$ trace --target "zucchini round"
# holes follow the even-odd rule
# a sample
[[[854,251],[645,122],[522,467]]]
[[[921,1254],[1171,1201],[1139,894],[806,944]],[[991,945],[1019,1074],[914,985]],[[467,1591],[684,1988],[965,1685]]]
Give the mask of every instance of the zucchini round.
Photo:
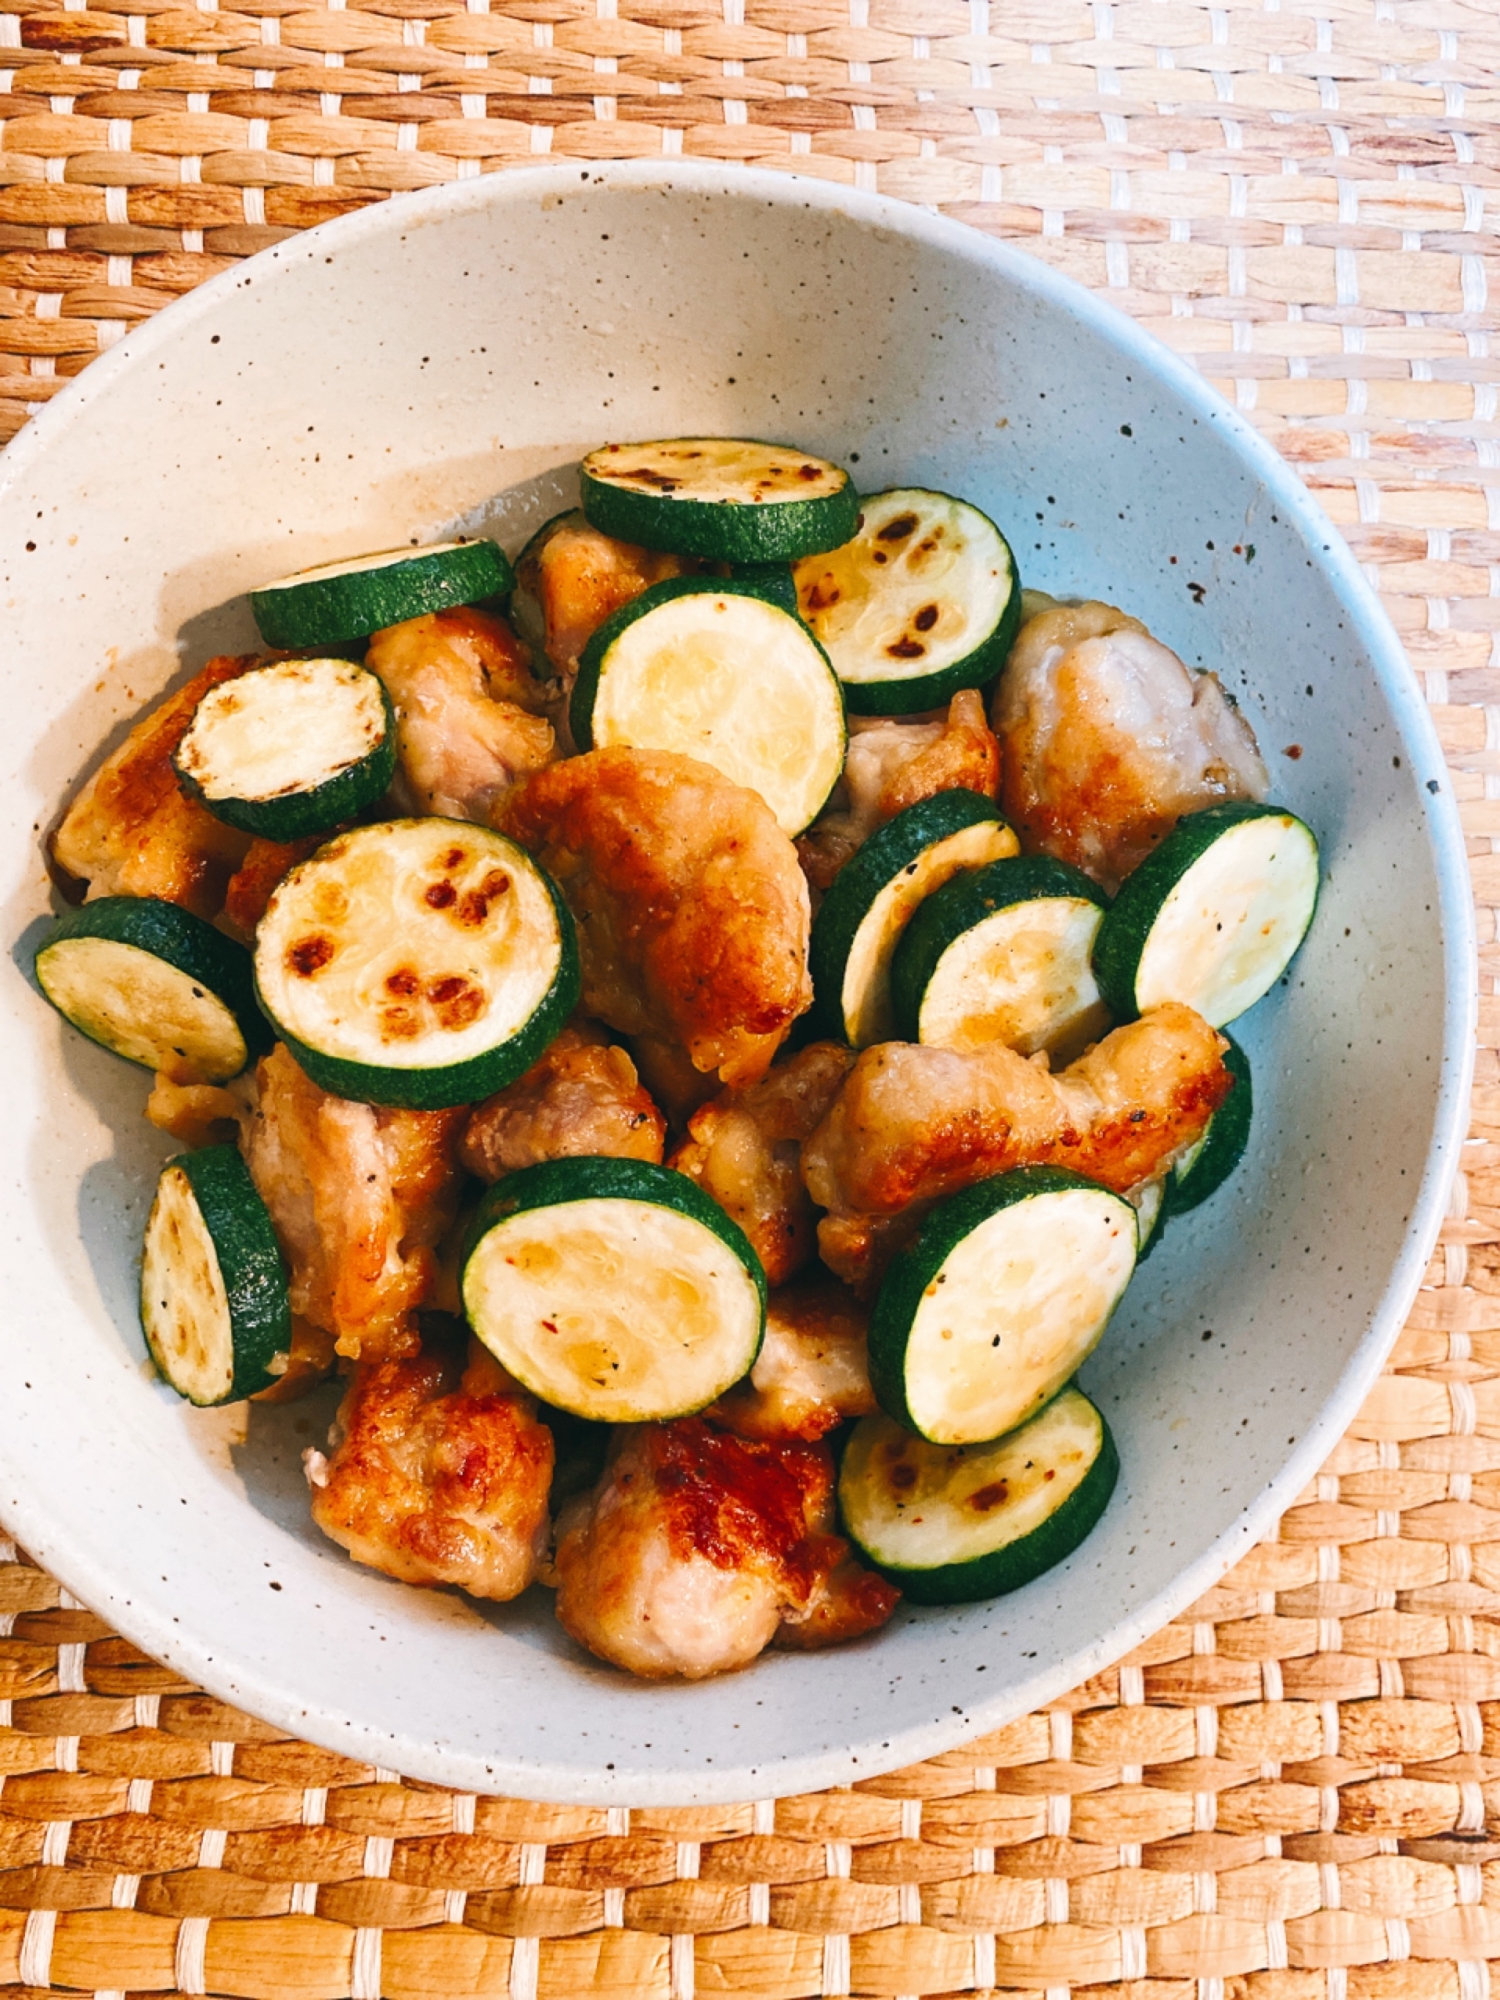
[[[172,758],[183,787],[223,822],[264,839],[287,843],[324,832],[353,818],[386,792],[395,771],[397,748],[394,716],[388,695],[376,674],[346,659],[281,660],[220,684],[205,694]]]
[[[1132,1190],[1129,1199],[1136,1213],[1138,1243],[1137,1254],[1137,1267],[1149,1257],[1162,1236],[1167,1215],[1167,1180],[1156,1179]]]
[[[257,930],[254,965],[259,1002],[300,1065],[324,1089],[342,1097],[418,1109],[435,1109],[484,1098],[522,1075],[558,1033],[579,997],[579,966],[572,920],[552,882],[526,853],[503,835],[468,822],[431,817],[356,827],[333,838],[281,880]]]
[[[766,1286],[762,1267],[746,1236],[721,1208],[685,1176],[644,1161],[580,1156],[525,1168],[497,1182],[484,1197],[471,1229],[460,1280],[465,1313],[476,1335],[510,1373],[545,1402],[585,1419],[615,1423],[663,1420],[701,1410],[749,1371],[759,1350],[765,1322]]]
[[[1026,1167],[975,1184],[943,1200],[925,1217],[916,1240],[897,1254],[882,1285],[871,1319],[869,1346],[872,1387],[882,1409],[897,1422],[937,1444],[969,1444],[999,1437],[1024,1422],[1052,1398],[1095,1348],[1134,1270],[1138,1241],[1136,1213],[1126,1198],[1064,1169]]]
[[[241,1072],[252,1058],[270,1047],[271,1038],[256,1001],[250,956],[246,949],[188,910],[161,899],[120,896],[90,902],[62,917],[37,952],[33,967],[42,992],[59,1013],[88,1038],[128,1060],[182,1082],[223,1083]]]
[[[1174,1165],[1164,1185],[1164,1208],[1166,1216],[1184,1214],[1208,1199],[1234,1172],[1245,1152],[1252,1123],[1253,1095],[1251,1069],[1245,1052],[1232,1036],[1224,1036],[1228,1044],[1222,1061],[1234,1080],[1233,1089],[1215,1112],[1195,1146]]]
[[[814,985],[814,1029],[860,1049],[898,1034],[890,984],[892,960],[904,931],[920,904],[960,872],[1017,853],[1018,839],[991,801],[970,790],[952,789],[920,801],[902,811],[871,835],[838,873],[816,913],[811,931],[809,965]]]
[[[292,1331],[287,1272],[270,1216],[236,1147],[223,1145],[177,1156],[163,1167],[145,1232],[140,1293],[141,1324],[158,1371],[179,1394],[198,1407],[246,1399],[276,1382],[275,1359],[290,1354]]]
[[[800,617],[799,599],[792,567],[786,563],[744,563],[727,565],[730,579],[742,588],[753,590],[791,614]]]
[[[945,494],[916,488],[886,491],[861,500],[857,532],[843,547],[797,563],[795,574],[801,612],[826,649],[843,684],[851,713],[901,714],[944,705],[960,689],[981,686],[997,676],[1014,641],[1021,619],[1021,592],[1013,554],[997,526],[975,507]]]
[[[1066,1061],[1105,1030],[1108,1019],[1092,969],[1091,954],[1109,899],[1079,870],[1045,855],[1005,859],[955,876],[923,901],[898,944],[890,972],[896,1032],[901,1039],[967,1051],[998,1041],[1029,1056],[1041,1049]]]
[[[1103,1414],[1075,1387],[1068,1387],[1021,1428],[992,1443],[953,1449],[915,1438],[883,1415],[862,1420],[847,1444],[837,1491],[844,1530],[866,1559],[900,1587],[907,1602],[933,1605],[970,1602],[1012,1592],[1066,1559],[1087,1537],[1103,1513],[1117,1483],[1120,1460]]]
[[[583,650],[569,709],[573,739],[581,750],[622,745],[681,753],[713,766],[733,782],[760,793],[789,837],[802,831],[817,814],[842,773],[847,732],[839,684],[818,644],[797,616],[772,602],[763,585],[690,576],[654,585],[599,626]]]
[[[265,644],[276,648],[302,649],[340,644],[422,615],[509,594],[515,581],[511,565],[497,545],[489,541],[456,541],[420,547],[390,550],[317,566],[276,580],[250,593],[251,609]]]
[[[841,545],[854,533],[860,503],[846,470],[827,460],[784,446],[747,439],[682,438],[630,444],[608,444],[583,459],[580,477],[583,512],[592,525],[608,535],[655,549],[729,563],[787,562]]]
[[[1112,1010],[1126,1020],[1170,999],[1190,1005],[1215,1027],[1224,1027],[1257,1002],[1279,979],[1302,942],[1314,914],[1320,886],[1317,839],[1303,821],[1279,807],[1237,802],[1218,805],[1184,818],[1122,886],[1100,930],[1094,960],[1099,986]]]

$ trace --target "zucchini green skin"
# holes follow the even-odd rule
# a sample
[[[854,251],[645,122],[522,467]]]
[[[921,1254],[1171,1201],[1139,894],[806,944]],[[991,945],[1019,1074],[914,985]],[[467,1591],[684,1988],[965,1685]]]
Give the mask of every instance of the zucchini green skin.
[[[926,989],[944,953],[961,935],[997,911],[1024,902],[1054,898],[1086,900],[1107,911],[1110,900],[1095,882],[1068,864],[1044,855],[1014,856],[957,874],[922,902],[902,936],[892,960],[891,988],[900,1039],[918,1042],[920,1013]]]
[[[1024,1167],[978,1182],[943,1199],[926,1215],[916,1238],[897,1253],[886,1273],[871,1316],[868,1341],[871,1386],[878,1405],[895,1421],[920,1436],[924,1434],[907,1401],[906,1356],[912,1325],[923,1298],[954,1248],[984,1221],[1006,1208],[1044,1194],[1074,1189],[1110,1193],[1098,1183],[1064,1168],[1042,1165]]]
[[[877,896],[928,848],[967,827],[990,821],[1005,823],[994,802],[973,791],[956,787],[915,803],[878,828],[839,871],[813,919],[809,949],[809,969],[814,988],[814,1002],[807,1021],[815,1036],[847,1041],[842,995],[845,967],[857,933]]]
[[[290,1351],[292,1335],[288,1272],[270,1215],[236,1146],[220,1145],[175,1156],[161,1171],[179,1168],[188,1180],[216,1252],[230,1310],[234,1371],[229,1391],[212,1405],[242,1400],[270,1386],[278,1379],[269,1366],[275,1356]],[[153,1340],[142,1272],[141,1324],[152,1357],[163,1377],[176,1389]]]
[[[46,957],[53,948],[72,939],[94,938],[133,947],[156,957],[213,993],[233,1015],[246,1043],[246,1066],[271,1048],[274,1038],[257,1000],[250,951],[190,911],[163,899],[115,896],[86,903],[61,917],[35,954],[33,969],[41,992],[55,1008],[46,979]],[[92,1041],[120,1055],[109,1043],[79,1027]],[[72,1027],[80,1025],[64,1012]]]
[[[296,650],[351,641],[415,617],[510,594],[516,579],[508,559],[494,542],[475,541],[425,557],[420,547],[412,550],[409,559],[385,568],[250,592],[250,604],[260,633],[267,646]]]
[[[200,784],[180,765],[175,751],[172,762],[181,788],[222,822],[260,838],[286,843],[333,830],[358,816],[389,789],[398,762],[395,712],[385,685],[379,683],[386,727],[380,743],[369,754],[321,784],[304,791],[262,800],[207,796]]]
[[[1105,1511],[1118,1482],[1120,1464],[1116,1442],[1101,1412],[1102,1439],[1100,1452],[1082,1481],[1059,1509],[1027,1537],[969,1561],[926,1568],[901,1567],[881,1562],[864,1549],[860,1551],[912,1604],[943,1605],[973,1602],[1007,1594],[1029,1583],[1070,1556],[1090,1534]]]
[[[1137,1019],[1136,974],[1153,926],[1180,879],[1229,828],[1267,815],[1297,818],[1284,809],[1253,802],[1224,802],[1180,819],[1174,829],[1122,884],[1100,928],[1093,959],[1094,974],[1105,1001],[1120,1023]],[[1309,929],[1316,914],[1316,899],[1307,923]]]
[[[761,505],[671,499],[627,489],[592,476],[585,462],[580,475],[581,505],[590,524],[614,538],[667,552],[734,564],[783,563],[840,546],[855,534],[859,508],[858,496],[846,473],[842,490],[816,499],[774,501]]]
[[[800,617],[798,594],[791,568],[787,563],[737,563],[729,566],[729,581],[740,587],[753,590],[792,615]]]
[[[669,578],[651,586],[604,621],[589,638],[579,658],[578,673],[569,702],[569,728],[580,753],[593,749],[592,719],[601,673],[608,653],[622,633],[643,616],[670,600],[696,595],[743,596],[770,603],[796,618],[795,592],[790,606],[773,578],[737,575],[724,578],[698,575]],[[806,636],[826,661],[826,654],[810,632]]]
[[[1168,1174],[1165,1186],[1162,1213],[1155,1236],[1170,1217],[1187,1213],[1214,1194],[1238,1167],[1248,1143],[1253,1113],[1252,1071],[1245,1052],[1234,1038],[1226,1034],[1227,1048],[1223,1057],[1224,1066],[1234,1078],[1234,1086],[1213,1116],[1198,1154],[1185,1169]]]

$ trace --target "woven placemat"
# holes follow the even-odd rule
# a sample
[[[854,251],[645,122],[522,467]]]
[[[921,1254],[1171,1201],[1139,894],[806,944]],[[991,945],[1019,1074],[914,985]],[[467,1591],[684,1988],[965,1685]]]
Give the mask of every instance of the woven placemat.
[[[603,1812],[453,1796],[282,1738],[148,1662],[20,1557],[0,1566],[0,1994],[76,1989],[322,2000],[867,1995],[1071,1988],[1127,2000],[1486,2000],[1499,1943],[1500,1724],[1500,997],[1483,998],[1473,1137],[1438,1254],[1390,1369],[1325,1471],[1230,1578],[1132,1659],[1059,1703],[944,1758],[848,1790],[732,1808]],[[1352,542],[1423,675],[1470,834],[1486,997],[1500,972],[1500,439],[1489,337],[1500,138],[1500,10],[1482,0],[1246,0],[1223,6],[1068,0],[745,0],[247,0],[246,4],[0,0],[0,434],[6,435],[129,325],[238,256],[389,193],[554,155],[604,159],[664,154],[781,166],[944,207],[1101,289],[1203,369],[1300,469]]]

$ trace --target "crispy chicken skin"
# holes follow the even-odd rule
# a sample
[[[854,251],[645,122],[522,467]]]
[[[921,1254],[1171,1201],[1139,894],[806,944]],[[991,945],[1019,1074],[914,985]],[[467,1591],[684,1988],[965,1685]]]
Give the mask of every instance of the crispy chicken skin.
[[[661,1162],[666,1123],[643,1087],[628,1053],[592,1027],[571,1026],[562,1031],[535,1065],[514,1083],[472,1109],[459,1151],[465,1168],[489,1183],[512,1171],[541,1162],[582,1154]]]
[[[50,842],[53,860],[66,875],[88,883],[91,897],[118,894],[165,899],[208,919],[219,913],[229,879],[243,860],[250,837],[225,825],[181,789],[171,759],[202,697],[213,687],[258,665],[258,655],[216,657],[196,676],[144,717],[77,795]]]
[[[1192,672],[1138,621],[1105,603],[1051,607],[1025,623],[997,688],[992,717],[1003,746],[1002,804],[1028,852],[1040,850],[1077,865],[1112,892],[1183,816],[1225,799],[1261,799],[1269,782],[1253,733],[1212,673]]]
[[[406,1358],[360,1363],[354,1370],[336,1422],[334,1446],[329,1456],[310,1450],[305,1460],[316,1524],[357,1561],[406,1583],[457,1586],[479,1597],[508,1601],[533,1582],[546,1546],[553,1447],[551,1432],[536,1419],[534,1403],[475,1342],[466,1366],[458,1351],[437,1346]]]
[[[644,1678],[703,1677],[745,1666],[771,1642],[783,1620],[807,1621],[826,1597],[828,1580],[846,1556],[847,1544],[828,1532],[834,1515],[832,1458],[823,1444],[749,1442],[714,1430],[698,1417],[621,1430],[598,1489],[569,1503],[557,1522],[558,1619],[574,1638],[599,1656]],[[882,1585],[880,1602],[868,1603],[865,1631],[885,1621],[897,1595]],[[836,1636],[855,1636],[845,1612]]]
[[[849,744],[844,773],[830,805],[797,844],[801,863],[815,889],[826,890],[842,866],[877,828],[911,805],[946,790],[965,788],[993,799],[1000,781],[1000,746],[987,724],[981,694],[971,688],[955,694],[945,716],[924,720],[851,717]]]
[[[868,1311],[843,1284],[825,1275],[805,1278],[770,1294],[763,1344],[749,1378],[738,1384],[705,1413],[711,1422],[744,1438],[817,1440],[845,1420],[873,1413],[876,1407],[868,1370]]]
[[[396,710],[400,774],[416,811],[486,823],[517,780],[549,763],[556,753],[556,735],[541,709],[545,690],[532,674],[527,650],[503,619],[471,606],[415,618],[374,634],[365,661],[383,682]]]
[[[1065,1166],[1123,1193],[1154,1176],[1197,1139],[1233,1082],[1222,1060],[1223,1038],[1187,1006],[1169,1002],[1110,1034],[1069,1068],[1057,1074],[997,1043],[969,1053],[889,1042],[862,1052],[827,1118],[802,1149],[802,1167],[812,1199],[828,1211],[818,1227],[823,1262],[862,1293],[868,1293],[896,1247],[914,1233],[927,1204],[974,1182],[1030,1163]]]
[[[577,923],[586,1011],[623,1033],[680,1042],[700,1072],[716,1071],[724,1084],[748,1083],[763,1075],[789,1028],[812,999],[807,963],[810,910],[807,887],[791,844],[758,794],[730,782],[711,767],[681,755],[618,747],[589,752],[536,773],[511,796],[499,825],[538,856],[562,890]]]
[[[252,838],[243,860],[228,884],[223,913],[228,922],[246,937],[252,937],[277,886],[292,867],[311,856],[329,835],[319,834],[288,843]]]
[[[774,1066],[758,1082],[722,1093],[691,1116],[687,1138],[667,1163],[696,1182],[720,1204],[745,1233],[760,1258],[770,1286],[784,1283],[816,1254],[816,1215],[800,1177],[800,1148],[826,1114],[853,1061],[853,1053],[838,1043],[814,1043]]]
[[[257,1104],[243,1127],[242,1147],[256,1187],[267,1205],[290,1268],[292,1310],[334,1333],[341,1357],[370,1360],[409,1356],[419,1348],[416,1309],[431,1302],[437,1274],[435,1248],[455,1217],[461,1178],[455,1147],[466,1116],[464,1109],[427,1112],[378,1107],[328,1095],[309,1079],[280,1044],[257,1065]]]
[[[569,684],[576,675],[581,652],[594,631],[608,618],[654,584],[697,568],[691,560],[612,539],[589,525],[580,510],[561,517],[538,548],[529,552],[517,571],[520,587],[537,602],[543,623],[543,648],[556,674]]]

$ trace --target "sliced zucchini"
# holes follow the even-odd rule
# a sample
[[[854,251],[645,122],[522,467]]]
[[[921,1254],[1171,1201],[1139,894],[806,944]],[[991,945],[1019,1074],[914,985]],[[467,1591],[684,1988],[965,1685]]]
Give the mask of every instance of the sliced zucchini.
[[[516,581],[510,563],[497,545],[489,541],[456,541],[419,547],[390,550],[317,566],[274,581],[250,593],[251,608],[264,642],[276,648],[299,649],[340,644],[419,616],[508,594]]]
[[[886,491],[861,500],[857,532],[842,548],[798,562],[795,574],[801,612],[826,649],[845,688],[851,713],[901,714],[943,705],[960,689],[979,686],[996,677],[1014,641],[1021,617],[1021,593],[1013,553],[999,529],[979,509],[945,494],[915,488]]]
[[[921,903],[959,872],[1017,853],[1018,840],[991,801],[972,791],[956,788],[920,801],[901,812],[870,836],[839,872],[818,909],[811,932],[809,965],[814,985],[815,1029],[860,1048],[897,1036],[890,982],[892,960],[903,932]]]
[[[915,1241],[896,1256],[879,1292],[870,1327],[871,1378],[876,1398],[887,1415],[936,1444],[967,1444],[995,1438],[1023,1423],[1052,1398],[1094,1349],[1135,1268],[1138,1239],[1135,1211],[1124,1197],[1070,1172],[1052,1167],[1025,1167],[971,1186],[943,1200],[928,1214]]]
[[[1216,1028],[1233,1021],[1263,996],[1284,972],[1311,924],[1320,885],[1317,840],[1305,823],[1282,808],[1236,801],[1185,817],[1124,883],[1099,932],[1094,969],[1107,1003],[1124,1019],[1172,999],[1190,1005]]]
[[[178,1156],[163,1167],[145,1232],[140,1295],[142,1325],[151,1355],[161,1374],[180,1395],[199,1407],[237,1401],[270,1387],[278,1378],[273,1362],[291,1351],[292,1329],[287,1272],[270,1216],[236,1147],[224,1145]]]
[[[460,1280],[465,1312],[475,1333],[506,1368],[543,1401],[585,1419],[615,1423],[665,1419],[701,1410],[749,1371],[762,1343],[766,1298],[764,1272],[747,1238],[719,1206],[686,1177],[650,1162],[583,1156],[525,1168],[496,1183],[482,1201],[470,1235]]]
[[[1161,1237],[1166,1217],[1166,1202],[1167,1180],[1157,1179],[1142,1184],[1130,1192],[1128,1198],[1136,1213],[1138,1243],[1137,1254],[1137,1267],[1151,1254]]]
[[[734,782],[760,793],[787,835],[796,835],[813,820],[841,775],[847,745],[841,688],[821,649],[799,618],[768,599],[761,586],[690,576],[659,582],[605,621],[584,647],[570,705],[571,734],[581,751],[618,745],[677,752],[713,766]]]
[[[846,469],[791,447],[759,441],[717,438],[682,438],[630,444],[609,444],[589,454],[581,463],[582,506],[587,519],[604,533],[654,549],[730,563],[787,562],[841,545],[854,533],[859,503]]]
[[[1067,1387],[1023,1427],[992,1443],[952,1449],[914,1438],[885,1416],[866,1417],[856,1428],[844,1453],[837,1492],[844,1529],[866,1559],[900,1587],[908,1602],[928,1604],[966,1603],[1014,1591],[1064,1560],[1087,1538],[1106,1508],[1119,1476],[1118,1452],[1103,1416],[1080,1390]]]
[[[256,934],[255,975],[261,1005],[301,1066],[325,1091],[378,1104],[434,1109],[484,1098],[524,1073],[557,1034],[578,999],[579,971],[573,922],[552,883],[531,858],[506,837],[475,824],[430,816],[354,828],[336,837],[285,876],[272,895]]]
[[[353,818],[387,789],[394,773],[397,747],[394,717],[388,695],[376,674],[344,658],[281,660],[215,686],[201,701],[172,759],[181,783],[221,821],[264,839],[285,843],[329,830]]]
[[[754,590],[789,613],[800,617],[800,607],[793,570],[788,563],[745,563],[727,565],[730,578],[742,587]]]
[[[1252,1122],[1253,1096],[1251,1069],[1244,1051],[1232,1036],[1224,1036],[1228,1044],[1222,1061],[1234,1080],[1233,1087],[1192,1149],[1175,1164],[1163,1185],[1166,1216],[1187,1213],[1211,1196],[1234,1172],[1245,1152]]]
[[[176,1082],[221,1083],[240,1073],[252,1058],[270,1046],[270,1034],[256,1001],[250,956],[246,949],[185,908],[159,899],[121,896],[87,903],[62,918],[36,953],[35,974],[45,997],[75,1028],[109,1050],[148,1069],[167,1073]]]
[[[925,899],[901,938],[892,961],[891,986],[896,1031],[900,1039],[968,1051],[997,1040],[1027,1055],[1043,1050],[1066,1061],[1106,1030],[1108,1019],[1091,966],[1091,954],[1108,899],[1092,881],[1074,868],[1044,855],[1006,859],[957,875]]]

